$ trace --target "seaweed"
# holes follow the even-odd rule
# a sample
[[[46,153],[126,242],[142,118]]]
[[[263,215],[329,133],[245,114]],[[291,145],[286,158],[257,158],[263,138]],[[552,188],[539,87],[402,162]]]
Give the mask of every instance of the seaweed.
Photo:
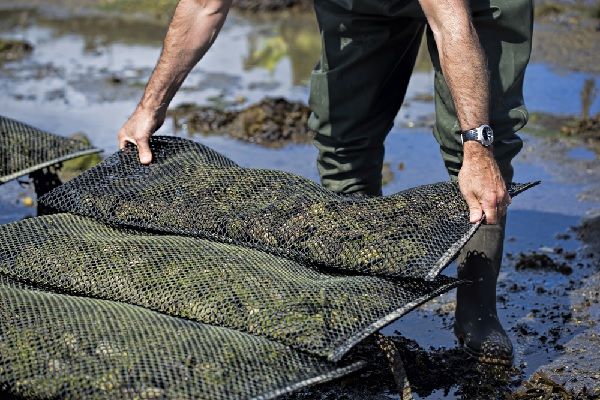
[[[225,110],[218,107],[198,106],[191,104],[183,104],[174,109],[169,111],[177,130],[184,128],[191,134],[197,133],[206,135],[213,134],[227,135],[243,141],[269,147],[281,147],[290,143],[310,143],[314,137],[314,133],[308,129],[307,125],[310,109],[304,104],[297,102],[290,102],[282,98],[266,98],[260,102],[249,106],[241,110]]]

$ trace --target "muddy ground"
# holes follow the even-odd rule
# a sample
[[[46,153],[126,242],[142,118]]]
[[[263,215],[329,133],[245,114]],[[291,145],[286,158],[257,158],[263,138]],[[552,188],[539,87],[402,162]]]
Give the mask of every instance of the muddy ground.
[[[577,269],[576,277],[584,270],[583,279],[567,279],[564,284],[548,290],[542,282],[532,286],[530,281],[500,282],[498,300],[501,305],[519,302],[529,289],[553,299],[564,298],[572,305],[568,308],[554,301],[543,302],[523,311],[527,313],[526,321],[513,324],[510,335],[516,337],[518,343],[527,343],[538,351],[545,352],[550,347],[561,353],[552,361],[539,367],[531,374],[526,373],[526,363],[517,363],[511,368],[480,364],[468,358],[460,348],[436,347],[424,348],[415,341],[404,337],[399,331],[389,336],[396,346],[398,358],[402,360],[413,395],[420,398],[441,398],[449,396],[465,399],[505,399],[509,400],[550,399],[596,399],[600,397],[600,357],[597,351],[600,341],[600,294],[598,290],[600,281],[600,216],[585,221],[581,226],[573,229],[572,235],[578,235],[585,245],[576,252],[569,252],[560,247],[542,250],[548,261],[540,262],[540,253],[521,253],[512,264],[515,268],[532,270],[539,275],[560,273],[569,276]],[[374,340],[357,349],[358,354],[369,354],[369,364],[365,369],[340,381],[322,385],[291,395],[288,399],[386,399],[399,394],[398,379],[389,371],[389,360]],[[444,320],[451,322],[454,302],[450,299],[425,308]],[[568,265],[569,271],[556,267]]]
[[[488,398],[544,399],[593,398],[600,388],[598,360],[600,269],[599,261],[600,169],[598,145],[600,102],[598,98],[598,38],[595,2],[566,2],[538,2],[537,18],[532,63],[526,77],[526,98],[532,118],[523,136],[526,146],[515,162],[518,181],[542,179],[543,185],[515,199],[509,220],[505,259],[497,294],[500,316],[515,345],[516,361],[512,369],[488,368],[465,361],[464,354],[455,345],[451,330],[454,306],[454,292],[439,297],[381,331],[392,339],[404,363],[415,399]],[[95,145],[110,153],[117,149],[115,133],[134,107],[156,60],[173,1],[93,0],[0,1],[0,40],[12,44],[0,64],[0,113],[67,136],[83,130]],[[245,166],[284,169],[316,180],[315,151],[310,144],[311,133],[305,128],[308,75],[319,55],[320,38],[312,15],[295,10],[281,13],[232,13],[213,49],[192,73],[175,100],[161,134],[185,135],[210,145]],[[430,129],[433,123],[433,79],[427,53],[422,51],[404,105],[388,138],[384,174],[385,194],[420,184],[447,179]],[[398,399],[396,382],[388,370],[389,361],[373,341],[357,351],[371,360],[368,368],[345,379],[291,395],[295,399]],[[4,223],[35,214],[35,194],[13,182],[0,187],[0,222]],[[455,275],[454,266],[445,273]]]
[[[542,61],[572,70],[599,73],[600,69],[597,56],[600,52],[600,4],[596,1],[546,1],[542,0],[535,3],[536,33],[534,37],[532,61]]]

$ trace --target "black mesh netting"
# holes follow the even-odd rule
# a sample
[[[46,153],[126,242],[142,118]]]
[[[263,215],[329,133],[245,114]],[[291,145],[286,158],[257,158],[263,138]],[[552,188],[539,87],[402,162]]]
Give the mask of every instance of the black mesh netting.
[[[72,213],[38,217],[0,226],[0,394],[29,398],[233,399],[270,398],[310,384],[338,377],[361,367],[349,357],[340,361],[357,342],[420,304],[460,284],[457,280],[438,275],[478,227],[468,223],[467,208],[454,183],[427,185],[382,198],[349,197],[335,194],[304,178],[280,171],[247,169],[204,146],[184,139],[157,137],[151,141],[155,161],[149,166],[140,165],[133,145],[113,155],[98,166],[49,193],[41,200],[48,209]],[[513,196],[532,185],[511,185]]]
[[[84,155],[101,152],[100,151],[80,141],[57,136],[17,121],[0,116],[0,184],[51,165]]]
[[[131,146],[111,156],[101,164],[41,198],[44,205],[55,210],[83,215],[117,226],[208,238],[260,249],[305,263],[324,266],[346,272],[431,279],[437,275],[452,259],[478,227],[468,221],[468,209],[456,184],[448,182],[422,186],[384,197],[372,198],[343,196],[327,190],[312,181],[289,173],[273,170],[241,168],[227,158],[200,144],[188,140],[170,137],[154,137],[151,142],[155,161],[149,166],[140,165],[135,147]],[[513,196],[531,185],[511,185],[510,191]]]
[[[142,234],[117,230],[86,218],[67,214],[57,214],[0,226],[0,273],[31,285],[65,293],[125,302],[165,313],[209,324],[222,326],[269,338],[292,347],[337,361],[355,344],[380,328],[426,301],[456,286],[457,280],[441,276],[432,282],[419,279],[404,279],[399,283],[376,277],[360,275],[350,276],[327,274],[268,253],[227,244],[189,237]]]
[[[336,378],[360,367],[360,362],[335,365],[269,340],[229,329],[202,324],[162,314],[136,306],[117,302],[79,297],[34,290],[20,284],[15,284],[0,274],[0,394],[1,398],[93,399],[198,399],[215,400],[271,398],[304,386]]]

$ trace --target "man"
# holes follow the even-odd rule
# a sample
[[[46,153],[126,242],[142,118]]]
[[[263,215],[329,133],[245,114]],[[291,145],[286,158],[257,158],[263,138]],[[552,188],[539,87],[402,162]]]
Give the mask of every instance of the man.
[[[459,258],[458,276],[474,283],[458,288],[454,331],[466,350],[483,362],[511,364],[513,356],[512,344],[497,318],[495,289],[502,258],[506,209],[510,202],[505,183],[512,179],[513,171],[511,161],[523,145],[516,132],[526,124],[527,115],[522,96],[523,77],[531,49],[532,15],[532,0],[461,0],[314,0],[323,43],[321,59],[312,76],[310,103],[313,112],[309,124],[317,133],[315,142],[319,150],[318,165],[323,184],[336,192],[381,195],[381,172],[384,153],[383,142],[402,103],[426,24],[429,49],[435,70],[436,122],[434,133],[450,176],[457,181],[470,210],[470,219],[473,224],[484,218],[486,222],[464,248]],[[150,164],[152,156],[148,143],[149,138],[163,123],[168,105],[189,72],[211,46],[224,22],[232,0],[180,0],[165,39],[162,53],[138,107],[119,132],[120,147],[131,141],[138,146],[141,163]]]

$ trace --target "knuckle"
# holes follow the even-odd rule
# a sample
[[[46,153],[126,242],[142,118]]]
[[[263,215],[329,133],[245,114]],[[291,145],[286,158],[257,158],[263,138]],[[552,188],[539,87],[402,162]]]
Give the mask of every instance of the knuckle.
[[[497,198],[494,196],[490,197],[488,197],[483,200],[484,205],[490,208],[494,207],[495,208],[497,204]]]
[[[148,142],[148,140],[147,136],[138,134],[133,136],[134,140],[135,140],[137,145],[140,146],[140,145],[143,146]]]

